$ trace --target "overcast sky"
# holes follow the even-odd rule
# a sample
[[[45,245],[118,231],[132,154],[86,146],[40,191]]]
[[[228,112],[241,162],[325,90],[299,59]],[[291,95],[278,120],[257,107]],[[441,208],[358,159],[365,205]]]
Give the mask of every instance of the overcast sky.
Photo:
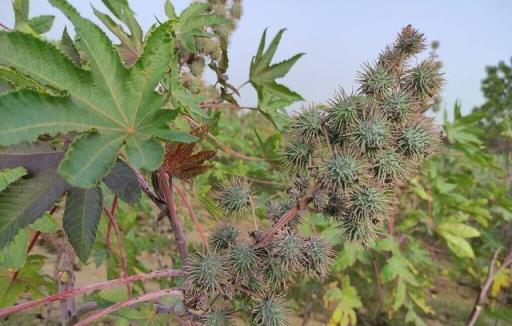
[[[392,41],[401,27],[411,24],[423,31],[430,41],[437,40],[442,44],[438,53],[443,62],[447,81],[444,93],[444,107],[451,111],[454,102],[459,98],[465,112],[482,103],[480,84],[485,75],[485,66],[495,64],[502,59],[508,61],[512,54],[512,0],[458,1],[427,0],[423,1],[391,1],[277,0],[244,0],[244,14],[230,43],[230,67],[228,73],[232,84],[239,85],[247,80],[250,60],[256,49],[263,30],[268,26],[271,37],[281,28],[287,28],[275,60],[285,59],[298,52],[306,53],[282,82],[299,93],[308,101],[321,102],[330,97],[336,88],[343,87],[349,91],[357,87],[354,82],[356,72],[364,61],[375,60],[380,50]],[[130,0],[131,5],[145,29],[156,22],[155,17],[164,19],[163,0]],[[57,15],[56,24],[47,36],[58,39],[64,26],[72,25],[45,0],[31,0],[31,15],[52,14]],[[94,19],[90,3],[99,8],[104,9],[101,1],[71,0],[83,15]],[[10,0],[0,0],[0,22],[12,27],[13,17]],[[242,93],[242,104],[254,105],[255,95],[250,87],[245,86]],[[191,1],[172,1],[179,12]]]

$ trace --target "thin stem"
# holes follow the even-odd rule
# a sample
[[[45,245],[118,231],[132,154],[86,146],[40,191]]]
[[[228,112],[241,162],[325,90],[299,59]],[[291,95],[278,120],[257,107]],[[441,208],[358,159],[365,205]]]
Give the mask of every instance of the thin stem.
[[[75,288],[71,290],[58,293],[42,298],[35,300],[22,303],[17,305],[2,309],[0,309],[0,318],[18,312],[27,310],[40,305],[64,299],[70,297],[116,286],[129,283],[161,277],[170,277],[185,276],[187,273],[181,270],[166,269],[147,273],[143,273],[102,282],[88,285],[80,288]]]
[[[41,232],[40,231],[36,231],[33,236],[29,244],[27,251],[27,255],[31,252],[37,242],[38,239],[41,234]],[[19,273],[19,269],[18,271],[15,271],[11,278],[11,283],[15,281],[17,278]],[[52,215],[57,210],[58,206],[56,205],[54,205],[50,211],[49,214]]]
[[[486,279],[479,292],[477,297],[473,308],[466,324],[468,326],[474,326],[482,310],[488,292],[495,278],[497,273],[501,270],[506,268],[510,265],[512,265],[512,247],[504,261],[503,264],[496,268],[496,261],[500,250],[496,250],[493,254],[491,261],[489,265]]]
[[[174,203],[173,196],[170,186],[172,185],[172,180],[167,174],[163,166],[161,166],[159,170],[159,176],[161,181],[161,185],[164,195],[171,224],[175,239],[182,262],[183,266],[187,265],[188,259],[188,251],[187,247],[186,240],[182,227],[177,215],[176,208]]]
[[[112,228],[112,224],[109,218],[106,235],[106,245],[107,249],[110,249],[111,232]],[[115,217],[115,211],[117,206],[118,198],[116,194],[113,199],[112,205],[110,210],[113,216],[114,215]]]
[[[256,230],[260,229],[258,227],[257,219],[255,211],[255,207],[252,196],[249,196],[249,200],[251,211],[253,222],[255,230]]]
[[[107,209],[103,207],[104,213],[108,216],[110,224],[111,224],[117,239],[120,253],[122,272],[122,276],[125,277],[129,276],[128,270],[128,266],[124,243],[119,225],[113,213]],[[126,285],[128,296],[131,296],[132,290],[131,283],[127,283]]]
[[[98,320],[111,313],[123,308],[139,303],[148,301],[159,298],[163,296],[178,295],[183,295],[183,291],[175,288],[170,288],[138,296],[125,301],[114,304],[105,309],[93,314],[87,318],[75,324],[75,326],[83,326],[91,324],[93,322]]]
[[[202,242],[205,249],[208,249],[208,242],[199,220],[196,215],[195,212],[192,207],[183,190],[175,183],[174,182],[173,187],[175,189],[179,196],[181,200],[187,209],[194,222],[195,226],[196,229],[200,237]]]
[[[242,153],[236,151],[232,149],[228,146],[223,143],[215,137],[208,132],[207,137],[211,139],[221,150],[236,157],[246,160],[253,161],[271,161],[269,160],[264,158],[254,157],[248,156]],[[193,118],[186,116],[185,117],[191,124],[195,126],[199,126],[199,122],[198,124]]]
[[[7,26],[0,22],[0,27],[1,27],[8,31],[12,31],[12,29],[8,27]]]

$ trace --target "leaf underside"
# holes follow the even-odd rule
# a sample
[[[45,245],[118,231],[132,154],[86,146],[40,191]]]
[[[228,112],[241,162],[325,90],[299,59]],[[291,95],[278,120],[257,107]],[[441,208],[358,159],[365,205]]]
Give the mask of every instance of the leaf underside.
[[[102,193],[99,187],[88,189],[73,188],[68,194],[66,201],[66,206],[63,221],[63,226],[67,236],[81,262],[86,262],[91,252],[96,236],[96,232],[100,219],[102,211]]]

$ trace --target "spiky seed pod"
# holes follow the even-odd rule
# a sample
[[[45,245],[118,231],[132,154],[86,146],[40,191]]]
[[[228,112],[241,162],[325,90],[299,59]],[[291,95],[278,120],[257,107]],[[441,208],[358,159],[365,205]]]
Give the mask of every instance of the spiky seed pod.
[[[377,179],[383,183],[388,184],[393,182],[397,182],[405,179],[409,173],[410,167],[406,164],[408,163],[407,159],[398,153],[392,150],[386,150],[376,157],[372,168]]]
[[[377,224],[385,217],[389,209],[389,199],[384,189],[369,185],[366,185],[354,190],[350,195],[347,213],[347,217],[351,220],[359,221],[364,220]]]
[[[329,200],[329,194],[325,191],[319,191],[321,192],[316,192],[312,194],[312,204],[315,209],[322,211],[328,206]]]
[[[397,72],[401,65],[399,53],[398,54],[394,47],[387,46],[379,55],[378,62],[378,64],[385,67],[393,73]]]
[[[404,86],[407,91],[420,100],[424,101],[432,98],[439,94],[444,83],[443,73],[441,73],[441,63],[433,58],[428,58],[415,67],[407,71],[404,81]]]
[[[216,228],[209,238],[209,243],[212,248],[217,251],[225,250],[232,246],[236,244],[238,236],[238,231],[233,225],[229,224],[222,224]]]
[[[192,256],[189,260],[189,273],[186,279],[186,284],[190,286],[193,292],[200,293],[214,294],[223,293],[223,289],[227,283],[228,275],[228,271],[226,268],[225,259],[221,256],[213,254],[199,254]]]
[[[330,131],[342,136],[345,132],[346,126],[354,120],[357,116],[358,112],[365,101],[363,96],[358,96],[354,95],[348,96],[342,91],[336,93],[333,99],[329,101],[326,111],[325,121]]]
[[[288,321],[288,317],[289,313],[288,309],[284,307],[283,301],[281,297],[276,295],[271,295],[259,300],[253,310],[253,322],[255,325],[274,326],[285,326],[289,325]]]
[[[375,65],[365,64],[362,71],[358,73],[358,81],[360,85],[360,91],[367,95],[374,95],[379,96],[384,94],[388,92],[391,88],[393,83],[393,79],[392,75],[389,70],[385,67],[379,64]]]
[[[330,192],[328,200],[326,207],[322,211],[323,215],[328,219],[338,220],[346,210],[347,203],[347,199],[343,195],[336,192]]]
[[[426,40],[423,33],[421,33],[410,25],[405,26],[397,36],[394,44],[394,48],[402,55],[407,56],[415,55],[421,52],[426,49]]]
[[[345,191],[351,187],[359,183],[360,181],[365,179],[365,174],[366,166],[355,154],[350,151],[344,150],[346,151],[336,151],[331,157],[324,161],[322,169],[324,179],[327,183],[330,189]]]
[[[190,72],[196,77],[201,77],[203,73],[205,65],[204,58],[202,57],[200,57],[195,60],[194,60],[190,66]]]
[[[245,286],[249,289],[251,293],[250,295],[253,296],[261,296],[265,294],[263,293],[268,293],[268,288],[266,283],[262,280],[261,275],[251,275],[245,283]]]
[[[288,168],[292,169],[294,171],[301,171],[306,169],[311,162],[315,151],[315,145],[311,143],[295,142],[289,142],[284,148],[281,153],[283,165]]]
[[[412,157],[420,161],[435,153],[439,144],[439,135],[430,120],[424,117],[417,117],[402,129],[398,133],[398,146],[401,153],[408,157]]]
[[[228,255],[228,263],[233,269],[236,280],[246,283],[253,274],[258,262],[257,252],[253,247],[247,244],[243,243],[232,247]]]
[[[219,207],[227,213],[237,215],[248,212],[250,207],[251,201],[251,196],[253,195],[252,184],[245,178],[239,177],[235,177],[227,183],[223,185],[217,194],[217,200]]]
[[[303,239],[298,236],[294,234],[284,234],[276,241],[273,250],[273,255],[280,257],[282,260],[283,268],[285,271],[289,271],[296,272],[304,269],[305,259],[304,255],[302,251],[303,245]]]
[[[310,105],[303,108],[300,113],[292,117],[289,127],[289,132],[292,137],[294,142],[313,143],[317,141],[323,134],[322,126],[323,118],[322,111],[316,106]]]
[[[350,134],[351,143],[354,147],[359,149],[363,153],[370,156],[375,155],[380,150],[387,146],[391,139],[391,129],[387,120],[381,115],[377,113],[372,113],[365,117],[357,120],[353,127],[353,129]]]
[[[201,317],[200,321],[201,325],[206,326],[229,326],[233,325],[229,313],[225,310],[218,310],[209,313]]]
[[[274,292],[279,292],[283,291],[285,287],[286,277],[287,276],[283,268],[283,263],[281,257],[276,257],[268,256],[264,263],[263,276],[266,282],[266,287],[270,290]]]
[[[367,247],[371,246],[374,242],[377,236],[377,232],[376,227],[371,221],[361,220],[354,220],[348,217],[344,217],[340,222],[341,235],[345,240],[349,242],[358,244]]]
[[[294,198],[298,198],[304,196],[306,191],[308,190],[311,185],[310,183],[311,179],[311,175],[308,173],[300,173],[302,174],[297,174],[293,176],[290,178],[290,182],[292,185],[288,190],[287,192]]]
[[[385,97],[381,106],[382,111],[387,118],[391,121],[396,122],[403,122],[413,114],[414,110],[412,100],[409,94],[401,90],[397,90],[390,93]]]
[[[235,19],[240,19],[243,13],[243,7],[241,1],[242,0],[234,0],[230,12],[231,10],[231,16]]]
[[[327,243],[322,239],[318,237],[314,236],[305,241],[303,249],[304,255],[306,259],[306,270],[312,277],[325,278],[330,270],[333,262],[332,255],[333,257],[333,252]]]

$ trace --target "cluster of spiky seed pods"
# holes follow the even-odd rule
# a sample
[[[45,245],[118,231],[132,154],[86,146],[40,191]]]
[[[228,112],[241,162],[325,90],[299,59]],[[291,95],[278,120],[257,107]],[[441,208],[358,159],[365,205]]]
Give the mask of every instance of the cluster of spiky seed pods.
[[[340,91],[328,104],[307,106],[291,118],[287,133],[287,141],[282,151],[283,165],[292,171],[291,185],[288,191],[289,200],[268,202],[264,214],[275,223],[296,207],[294,217],[268,241],[262,241],[262,232],[254,231],[246,237],[231,224],[225,224],[217,228],[210,237],[210,252],[196,256],[190,261],[188,284],[191,297],[218,296],[245,303],[238,308],[251,314],[254,323],[260,325],[286,325],[286,310],[281,304],[281,298],[291,277],[298,273],[306,273],[312,277],[326,277],[332,260],[330,247],[318,236],[305,237],[299,233],[296,226],[300,221],[304,202],[338,225],[345,240],[367,245],[371,244],[384,220],[390,213],[390,193],[394,185],[407,179],[425,159],[434,153],[439,144],[440,134],[434,127],[433,122],[423,114],[433,98],[439,94],[443,83],[440,63],[429,57],[418,64],[413,64],[417,54],[426,49],[424,36],[409,25],[402,29],[394,43],[381,53],[377,62],[365,65],[358,76],[359,90],[350,96]],[[219,206],[228,214],[249,214],[253,193],[250,182],[242,178],[236,178],[221,188],[217,197]],[[208,325],[220,325],[219,318],[228,323],[228,309],[210,313],[203,321]]]

